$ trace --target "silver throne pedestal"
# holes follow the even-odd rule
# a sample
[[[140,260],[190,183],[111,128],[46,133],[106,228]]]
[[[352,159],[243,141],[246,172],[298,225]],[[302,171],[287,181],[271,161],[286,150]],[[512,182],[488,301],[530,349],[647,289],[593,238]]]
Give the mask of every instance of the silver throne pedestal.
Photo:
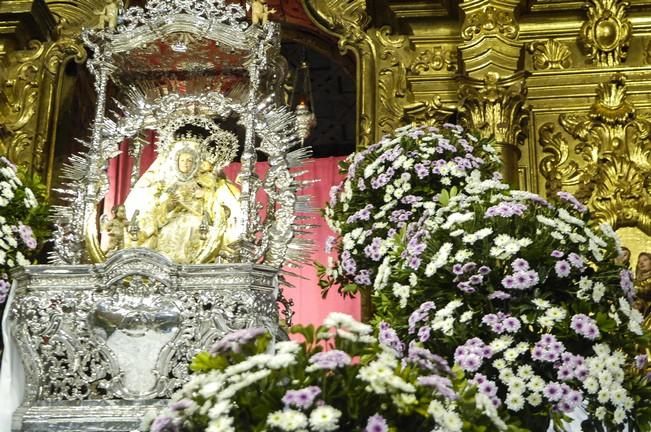
[[[276,303],[278,287],[277,269],[251,264],[176,265],[156,252],[144,249],[126,249],[115,254],[102,265],[34,265],[15,272],[16,290],[11,312],[11,330],[24,364],[26,384],[24,401],[13,417],[12,431],[130,431],[137,429],[146,410],[162,405],[187,380],[189,362],[195,354],[210,347],[220,337],[233,330],[250,327],[265,327],[275,335],[280,336]]]

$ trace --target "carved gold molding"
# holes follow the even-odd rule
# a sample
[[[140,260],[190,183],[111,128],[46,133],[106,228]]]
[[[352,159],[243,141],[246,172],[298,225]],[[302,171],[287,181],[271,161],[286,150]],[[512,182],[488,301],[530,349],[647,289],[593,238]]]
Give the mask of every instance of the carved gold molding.
[[[79,34],[81,27],[93,27],[97,25],[99,18],[99,13],[104,7],[107,1],[103,0],[46,0],[50,10],[55,17],[59,32],[64,34],[71,35]]]
[[[626,227],[636,227],[651,236],[651,122],[648,117],[638,115],[635,106],[628,100],[625,75],[616,73],[606,82],[599,84],[596,90],[596,99],[587,115],[559,115],[559,122],[563,130],[578,141],[570,145],[552,123],[545,123],[540,129],[540,143],[547,155],[540,163],[541,172],[547,181],[548,194],[566,187],[576,187],[578,197],[588,203],[596,219],[612,224],[615,228]],[[580,156],[580,161],[573,160],[570,156],[572,152]]]
[[[51,121],[57,110],[56,99],[62,66],[69,60],[73,59],[78,62],[84,62],[86,53],[79,40],[64,37],[54,42],[31,41],[29,50],[15,51],[8,56],[6,75],[1,91],[6,102],[0,106],[0,121],[4,126],[8,135],[0,151],[18,164],[45,174],[50,162],[48,143],[53,142],[56,126]]]
[[[561,42],[560,42],[552,38],[545,41],[537,41],[530,44],[528,48],[532,55],[534,69],[538,70],[561,69],[566,69],[572,66],[571,52],[568,47]]]
[[[454,51],[442,46],[436,46],[431,48],[419,51],[409,66],[409,72],[415,75],[425,75],[432,74],[436,71],[440,71],[444,69],[451,71],[456,71],[457,67],[457,58],[456,51]]]
[[[626,9],[630,6],[629,2],[618,0],[590,0],[587,5],[587,20],[583,23],[580,33],[581,41],[587,46],[590,51],[588,55],[596,65],[607,67],[617,66],[626,59],[632,33],[632,24],[626,15]]]
[[[466,12],[466,16],[461,33],[465,40],[471,40],[476,37],[483,34],[499,34],[509,39],[516,39],[519,30],[519,26],[516,21],[513,15],[513,9],[519,2],[489,2],[496,5],[485,6],[482,1],[478,1],[461,4],[462,9]],[[476,5],[480,6],[477,9]]]
[[[66,64],[71,58],[81,63],[85,58],[85,51],[79,40],[75,37],[63,33],[60,21],[52,14],[43,0],[6,0],[0,6],[0,14],[3,18],[0,22],[0,52],[0,125],[0,153],[6,155],[15,162],[31,171],[37,171],[49,180],[54,151],[62,72]]]
[[[464,13],[465,17],[461,26],[461,36],[464,41],[459,47],[465,75],[472,79],[481,80],[489,73],[496,73],[503,77],[510,76],[518,71],[522,62],[523,44],[518,41],[519,27],[515,14],[520,2],[516,0],[472,0],[462,2],[459,6]]]
[[[426,124],[441,124],[445,122],[458,111],[456,107],[443,104],[440,97],[436,96],[428,100],[413,102],[404,106],[404,120],[409,123]]]
[[[438,107],[442,107],[440,100],[416,101],[408,83],[410,77],[426,77],[441,74],[449,74],[456,70],[456,55],[454,50],[442,45],[428,46],[416,48],[407,35],[396,35],[389,26],[367,28],[369,24],[369,18],[366,12],[366,2],[358,0],[302,0],[308,13],[318,26],[336,36],[341,52],[353,51],[357,59],[358,141],[358,148],[363,148],[379,138],[381,134],[389,132],[405,122],[420,119],[427,121],[448,116],[450,111],[449,106],[440,114],[434,112]]]

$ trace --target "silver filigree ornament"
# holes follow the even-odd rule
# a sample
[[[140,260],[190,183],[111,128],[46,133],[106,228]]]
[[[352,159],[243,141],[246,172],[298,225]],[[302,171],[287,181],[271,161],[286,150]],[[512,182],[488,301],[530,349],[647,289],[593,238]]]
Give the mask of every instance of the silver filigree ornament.
[[[270,23],[260,27],[247,24],[243,7],[221,0],[151,0],[142,8],[128,8],[120,18],[117,29],[85,30],[82,36],[93,56],[87,65],[95,77],[97,109],[90,140],[82,143],[85,151],[71,157],[63,169],[64,184],[58,191],[64,203],[52,211],[56,226],[51,266],[33,266],[16,275],[18,285],[11,313],[12,331],[25,362],[27,385],[25,404],[15,413],[24,430],[37,430],[42,422],[58,427],[83,426],[93,412],[102,430],[127,431],[126,426],[113,424],[121,415],[136,421],[146,407],[156,405],[147,399],[168,397],[187,379],[187,365],[192,356],[226,332],[252,326],[265,326],[279,337],[277,301],[284,305],[286,321],[291,324],[291,302],[282,296],[283,275],[291,274],[291,268],[308,262],[312,242],[300,236],[312,226],[310,199],[296,192],[312,183],[301,179],[303,161],[310,156],[297,134],[295,113],[274,104],[274,95],[267,90],[280,48],[278,25]],[[209,138],[221,148],[219,164],[232,160],[235,144],[232,132],[221,126],[235,122],[245,133],[241,144],[240,201],[244,222],[237,259],[230,264],[175,265],[159,254],[143,249],[127,249],[117,252],[103,263],[89,252],[89,245],[97,243],[98,206],[109,190],[107,166],[125,140],[129,140],[128,153],[137,158],[146,144],[141,136],[146,129],[171,130],[188,121],[209,131]],[[223,63],[248,81],[220,90],[155,93],[143,82],[125,83],[125,71],[140,74],[138,57],[157,41],[183,42],[188,49],[201,40],[208,41],[224,53]],[[107,116],[107,91],[110,84],[119,89],[118,114]],[[270,168],[262,179],[254,172],[258,154],[265,154]],[[255,198],[260,191],[269,198],[266,210]],[[145,359],[146,366],[133,363],[135,357]],[[171,141],[163,135],[161,151]],[[137,351],[139,344],[146,348],[147,353]],[[79,401],[76,405],[63,403],[69,400]],[[138,172],[130,172],[135,183]],[[232,64],[233,57],[242,64]],[[158,74],[165,71],[147,69]]]
[[[131,138],[140,147],[137,133],[149,124],[169,122],[187,107],[201,108],[204,115],[225,118],[233,112],[239,116],[239,123],[247,130],[241,158],[242,168],[239,178],[242,185],[241,203],[245,224],[241,241],[242,261],[265,263],[279,268],[287,264],[300,264],[309,254],[308,241],[295,234],[309,227],[304,217],[296,218],[296,214],[311,211],[307,197],[296,197],[296,192],[302,185],[293,169],[308,155],[302,152],[290,155],[290,149],[299,145],[293,113],[271,106],[267,96],[259,92],[262,71],[271,66],[269,56],[279,52],[278,28],[274,23],[262,27],[250,26],[243,20],[247,14],[241,6],[220,1],[166,1],[150,1],[144,9],[131,8],[126,11],[118,28],[87,31],[82,36],[94,54],[89,66],[95,75],[98,92],[98,109],[89,152],[71,163],[90,175],[80,179],[73,175],[69,179],[69,191],[84,191],[78,199],[84,201],[82,221],[97,218],[92,203],[100,202],[107,190],[106,161],[115,155],[120,144],[126,138]],[[247,52],[245,65],[250,82],[246,100],[240,103],[219,92],[200,93],[191,95],[170,94],[153,101],[131,87],[125,91],[131,98],[122,108],[122,116],[114,120],[105,116],[106,88],[109,77],[116,72],[116,59],[141,46],[167,34],[178,33],[181,26],[183,31],[213,41],[225,49],[243,50]],[[84,249],[81,245],[96,227],[87,223],[84,236],[68,237],[58,235],[53,262],[78,263],[88,259],[76,251]],[[79,232],[79,206],[58,209],[58,232]],[[262,187],[270,198],[269,208],[280,207],[275,220],[259,221],[256,191]],[[271,164],[267,181],[258,179],[254,172],[258,149],[267,154]],[[139,154],[141,149],[135,148],[130,153]],[[158,25],[162,19],[167,27]],[[74,239],[76,246],[68,244]],[[262,142],[259,149],[256,142]]]
[[[80,400],[85,401],[146,400],[154,398],[167,398],[187,381],[189,360],[198,352],[206,349],[227,332],[253,326],[263,326],[282,339],[277,324],[277,271],[270,267],[254,265],[176,265],[157,253],[144,249],[127,249],[113,256],[105,263],[96,265],[90,274],[87,266],[54,267],[47,265],[31,266],[14,274],[21,301],[11,304],[12,332],[25,359],[26,381],[25,407],[21,413],[23,425],[37,421],[50,410],[65,406],[64,401]],[[60,415],[51,426],[66,419]],[[68,416],[74,411],[74,406],[68,405]]]

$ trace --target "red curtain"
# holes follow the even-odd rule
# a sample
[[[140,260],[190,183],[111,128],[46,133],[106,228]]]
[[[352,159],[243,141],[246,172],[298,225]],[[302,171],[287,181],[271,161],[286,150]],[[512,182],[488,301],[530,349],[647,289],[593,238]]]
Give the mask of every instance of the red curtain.
[[[298,269],[290,269],[301,277],[289,277],[288,279],[296,288],[286,288],[285,295],[294,300],[294,323],[307,324],[321,324],[323,318],[333,311],[345,312],[360,320],[361,312],[359,298],[348,300],[342,299],[335,290],[331,291],[326,299],[322,299],[314,266],[304,266]],[[339,173],[338,164],[344,157],[330,157],[326,158],[310,159],[306,165],[307,173],[299,178],[303,180],[319,179],[300,193],[311,195],[313,208],[322,209],[329,198],[329,192],[332,186],[341,182],[343,177]],[[105,201],[105,213],[109,213],[113,205],[124,201],[130,189],[130,175],[133,164],[132,158],[126,156],[126,143],[122,143],[123,154],[111,161],[108,168],[110,188]],[[314,222],[320,226],[312,231],[311,237],[316,245],[310,260],[325,264],[327,263],[327,255],[324,250],[325,241],[329,235],[333,235],[322,216],[317,214]],[[143,148],[140,169],[142,174],[155,159],[154,145],[148,145]],[[233,163],[224,170],[228,178],[234,181],[239,169],[239,164]],[[259,162],[256,167],[256,171],[261,178],[268,171],[268,162]],[[150,143],[154,143],[155,137],[153,132],[150,136]],[[265,203],[265,197],[258,197]]]
[[[134,160],[128,153],[129,140],[125,139],[120,146],[121,154],[109,161],[108,170],[109,190],[104,200],[103,214],[110,215],[111,210],[114,205],[123,203],[129,193],[131,186],[131,173],[133,168]],[[143,174],[155,159],[156,155],[155,151],[156,147],[156,131],[150,130],[146,132],[148,144],[143,147],[141,153],[139,174]]]

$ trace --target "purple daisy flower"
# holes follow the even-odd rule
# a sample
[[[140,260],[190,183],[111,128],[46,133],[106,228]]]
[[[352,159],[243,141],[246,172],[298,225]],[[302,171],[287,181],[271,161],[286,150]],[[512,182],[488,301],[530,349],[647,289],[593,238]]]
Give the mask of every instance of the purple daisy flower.
[[[571,266],[570,265],[567,261],[563,260],[558,260],[555,265],[555,269],[556,275],[560,278],[564,278],[570,275],[571,270]]]
[[[368,419],[367,425],[364,432],[388,432],[388,425],[385,419],[379,414],[375,414]]]

